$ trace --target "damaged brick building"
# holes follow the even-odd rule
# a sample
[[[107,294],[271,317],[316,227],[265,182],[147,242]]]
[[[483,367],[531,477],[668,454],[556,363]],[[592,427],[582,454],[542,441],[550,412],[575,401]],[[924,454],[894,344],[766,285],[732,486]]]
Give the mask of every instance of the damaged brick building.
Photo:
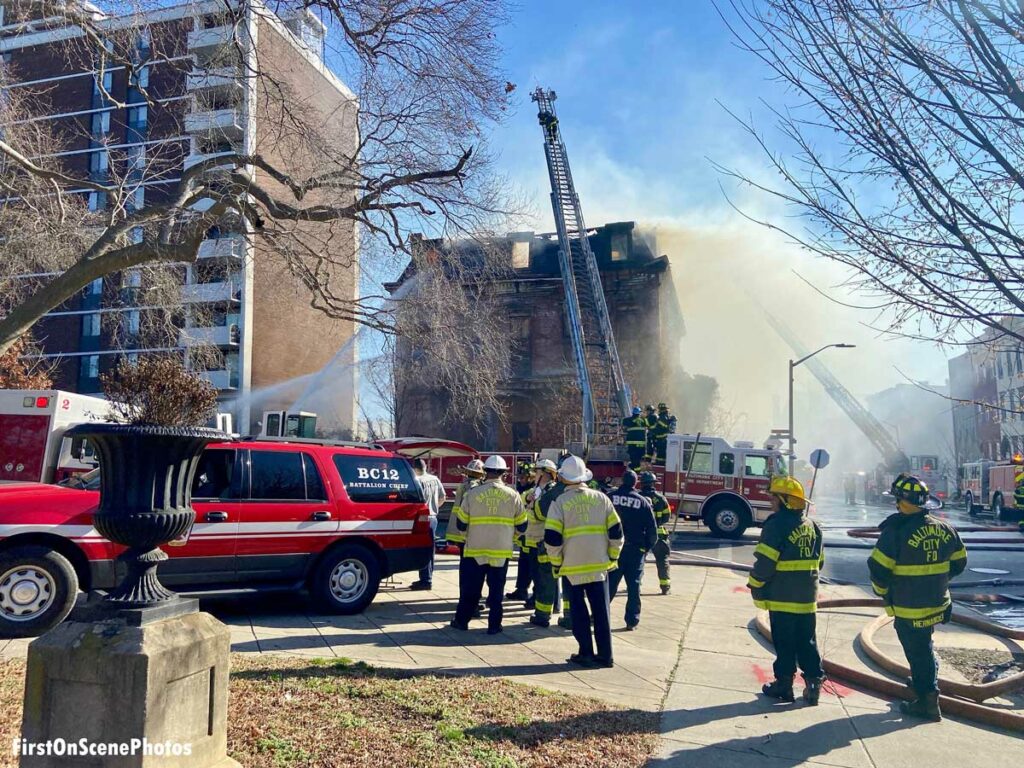
[[[444,418],[450,394],[416,382],[405,382],[399,389],[408,401],[396,409],[396,434],[437,436],[466,442],[481,450],[532,450],[563,445],[579,427],[579,388],[574,364],[555,234],[520,232],[492,240],[486,245],[509,269],[487,286],[499,302],[510,342],[510,363],[507,378],[499,384],[505,414],[492,414],[485,424],[475,425]],[[685,330],[667,256],[657,255],[654,237],[638,231],[634,222],[617,222],[589,230],[589,242],[597,260],[620,357],[636,403],[680,402],[683,377],[679,344]],[[474,244],[418,240],[417,249],[457,251],[460,259],[475,259]],[[401,377],[402,360],[419,353],[406,340],[399,344],[395,376]],[[386,287],[393,294],[413,277],[414,268],[411,263],[399,279]]]

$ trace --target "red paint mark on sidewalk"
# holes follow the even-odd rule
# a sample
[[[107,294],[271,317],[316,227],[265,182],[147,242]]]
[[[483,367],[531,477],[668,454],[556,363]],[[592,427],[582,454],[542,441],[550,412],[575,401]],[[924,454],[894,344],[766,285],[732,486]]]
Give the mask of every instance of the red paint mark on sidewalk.
[[[747,586],[735,586],[731,589],[733,593],[746,593],[750,591]]]
[[[751,664],[751,669],[760,684],[765,684],[770,682],[775,679],[773,673],[757,664]]]
[[[822,685],[823,691],[839,698],[847,698],[853,695],[854,690],[830,679]]]

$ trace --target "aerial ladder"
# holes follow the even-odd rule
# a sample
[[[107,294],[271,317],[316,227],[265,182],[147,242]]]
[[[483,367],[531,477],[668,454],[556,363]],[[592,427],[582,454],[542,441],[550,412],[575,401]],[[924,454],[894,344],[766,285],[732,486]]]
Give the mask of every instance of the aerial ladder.
[[[834,401],[862,432],[882,456],[887,470],[894,473],[909,471],[911,463],[884,425],[867,410],[832,373],[818,357],[812,357],[804,363]],[[799,358],[811,353],[784,322],[763,308],[769,323],[778,334],[790,347]]]
[[[610,448],[620,442],[621,420],[630,413],[631,396],[619,359],[597,262],[590,245],[579,199],[574,186],[565,145],[562,139],[554,106],[556,92],[537,87],[531,97],[537,104],[552,192],[551,199],[559,246],[559,260],[576,369],[582,394],[583,454],[592,456],[594,448]]]

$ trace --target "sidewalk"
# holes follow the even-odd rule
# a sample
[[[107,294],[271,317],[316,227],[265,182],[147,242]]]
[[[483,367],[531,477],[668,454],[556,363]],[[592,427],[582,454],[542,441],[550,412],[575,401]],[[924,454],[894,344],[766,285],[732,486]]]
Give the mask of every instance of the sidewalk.
[[[725,569],[709,570],[684,638],[678,666],[663,709],[661,749],[651,766],[708,768],[742,765],[746,768],[771,768],[809,764],[855,768],[960,765],[965,762],[990,768],[1019,767],[1024,742],[1019,736],[948,718],[939,724],[903,720],[894,703],[873,694],[831,682],[819,706],[773,704],[759,695],[760,686],[772,678],[770,646],[757,635],[751,621],[756,613],[744,584],[746,577]],[[875,612],[869,609],[845,609],[818,613],[818,637],[822,653],[840,662],[867,668],[852,641]],[[943,626],[941,640],[946,643],[956,634],[956,645],[989,645],[989,641],[981,635]],[[864,596],[858,588],[825,588],[823,597]],[[878,637],[893,654],[901,653],[891,628]],[[943,665],[943,675],[957,677],[948,665]]]

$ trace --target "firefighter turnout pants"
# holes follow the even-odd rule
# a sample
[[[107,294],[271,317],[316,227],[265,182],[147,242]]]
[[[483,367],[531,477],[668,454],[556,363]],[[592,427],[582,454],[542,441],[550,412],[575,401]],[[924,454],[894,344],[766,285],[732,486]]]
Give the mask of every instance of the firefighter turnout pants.
[[[535,548],[523,546],[520,551],[517,563],[517,574],[514,591],[518,594],[528,596],[530,588],[534,581],[533,564],[533,558],[532,554]]]
[[[667,539],[660,537],[652,549],[655,559],[659,581],[659,585],[664,593],[670,586],[670,573],[669,558],[671,554],[671,549]]]
[[[618,567],[608,574],[609,584],[609,601],[613,600],[617,593],[621,581],[625,580],[626,594],[626,600],[624,620],[628,627],[634,627],[638,625],[641,611],[641,596],[640,592],[644,569],[645,551],[639,547],[626,545],[622,550],[618,562]]]
[[[488,588],[487,605],[489,610],[487,616],[489,629],[497,629],[502,626],[503,612],[503,593],[506,581],[508,566],[507,559],[502,566],[482,565],[474,558],[463,557],[460,562],[459,577],[460,594],[455,616],[457,623],[466,626],[477,610],[485,582]]]
[[[639,468],[646,455],[646,445],[642,443],[638,444],[627,444],[627,450],[630,468],[635,470]]]
[[[795,674],[798,665],[805,679],[819,679],[823,677],[820,654],[816,642],[816,613],[792,613],[777,611],[769,611],[772,639],[776,654],[773,670],[776,680],[791,680]]]
[[[569,585],[569,603],[572,616],[572,632],[579,646],[579,655],[586,657],[594,656],[596,643],[596,656],[603,661],[612,661],[612,640],[610,624],[609,597],[607,580],[577,585]],[[591,617],[593,621],[593,635],[591,631]]]
[[[559,584],[557,579],[554,575],[551,563],[547,560],[539,561],[539,557],[544,555],[543,543],[533,552],[540,553],[534,556],[536,564],[534,598],[535,617],[542,621],[550,621],[551,616],[556,610],[559,600]]]
[[[938,663],[934,652],[933,641],[934,626],[919,628],[913,626],[913,621],[896,618],[894,624],[897,636],[902,646],[910,668],[914,691],[921,696],[938,690]]]

